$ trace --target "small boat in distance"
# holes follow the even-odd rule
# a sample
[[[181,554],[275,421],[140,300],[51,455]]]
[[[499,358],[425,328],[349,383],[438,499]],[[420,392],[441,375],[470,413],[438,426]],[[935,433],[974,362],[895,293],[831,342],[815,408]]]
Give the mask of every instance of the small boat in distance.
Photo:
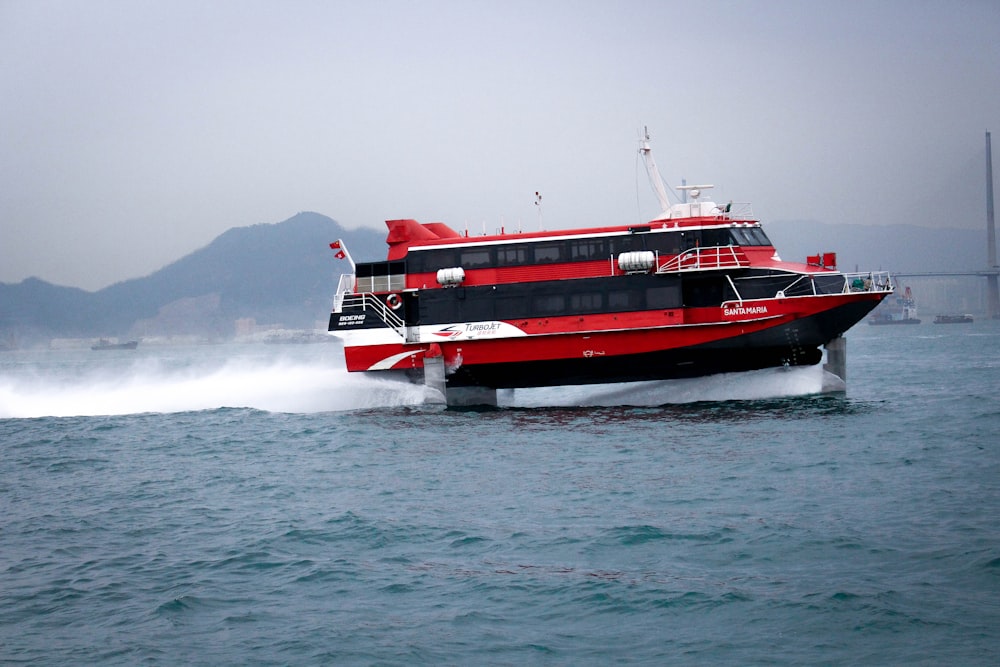
[[[934,322],[936,324],[947,324],[970,323],[974,323],[974,317],[970,314],[962,314],[960,315],[936,315]]]
[[[134,340],[120,343],[114,342],[102,338],[99,342],[91,346],[91,350],[95,351],[118,350],[136,350],[139,341]]]

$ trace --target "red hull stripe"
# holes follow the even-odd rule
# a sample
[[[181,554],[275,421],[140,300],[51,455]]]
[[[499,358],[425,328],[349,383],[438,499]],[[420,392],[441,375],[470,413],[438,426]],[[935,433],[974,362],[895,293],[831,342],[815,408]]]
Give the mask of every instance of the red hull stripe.
[[[463,364],[485,364],[626,355],[675,349],[711,343],[777,327],[799,319],[811,317],[851,303],[870,302],[875,305],[881,297],[871,294],[843,294],[749,302],[724,308],[682,309],[623,314],[552,318],[510,322],[528,333],[527,337],[446,341],[438,340],[447,362],[460,356]],[[409,344],[381,344],[345,346],[348,371],[358,371],[420,368],[423,363],[423,351],[429,345]],[[819,345],[827,341],[808,339],[804,331],[801,344]],[[720,311],[730,319],[719,322]]]

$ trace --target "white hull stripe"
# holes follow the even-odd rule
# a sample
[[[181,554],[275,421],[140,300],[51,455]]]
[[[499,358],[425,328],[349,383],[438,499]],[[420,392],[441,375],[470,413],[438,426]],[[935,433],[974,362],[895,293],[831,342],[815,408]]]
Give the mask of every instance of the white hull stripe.
[[[404,359],[417,353],[420,350],[411,350],[404,352],[395,354],[385,358],[370,366],[367,370],[371,371],[390,370],[395,364]]]

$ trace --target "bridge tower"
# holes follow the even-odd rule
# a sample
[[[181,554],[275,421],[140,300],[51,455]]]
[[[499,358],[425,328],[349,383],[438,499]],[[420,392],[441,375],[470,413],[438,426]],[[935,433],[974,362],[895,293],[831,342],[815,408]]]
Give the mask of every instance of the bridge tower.
[[[992,168],[991,137],[988,130],[986,136],[987,223],[987,246],[988,258],[987,291],[987,309],[989,318],[1000,318],[1000,285],[998,287],[996,237],[994,215],[993,181]]]

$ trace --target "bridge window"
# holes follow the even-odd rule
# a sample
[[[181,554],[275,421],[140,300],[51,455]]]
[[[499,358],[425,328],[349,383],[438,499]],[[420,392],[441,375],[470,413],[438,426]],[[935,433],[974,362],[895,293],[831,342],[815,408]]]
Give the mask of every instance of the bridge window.
[[[765,246],[772,245],[770,241],[761,228],[732,228],[730,232],[737,245],[746,246]]]

